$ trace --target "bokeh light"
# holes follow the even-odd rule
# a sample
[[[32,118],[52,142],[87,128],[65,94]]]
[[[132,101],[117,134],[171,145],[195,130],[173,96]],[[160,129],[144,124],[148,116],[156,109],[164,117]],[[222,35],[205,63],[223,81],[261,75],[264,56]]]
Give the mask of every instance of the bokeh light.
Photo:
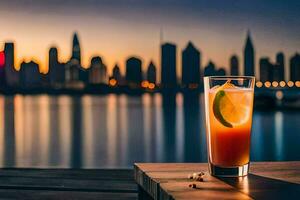
[[[279,85],[277,81],[273,81],[272,84],[273,87],[278,87],[278,85]]]
[[[290,87],[293,87],[294,86],[294,82],[292,81],[288,81],[287,85]]]
[[[276,93],[276,97],[278,100],[282,100],[283,98],[283,92],[281,91],[277,91]]]
[[[282,87],[285,87],[286,86],[286,82],[284,81],[280,81],[279,85]]]
[[[263,85],[263,83],[259,81],[257,82],[256,83],[256,87],[261,88]]]
[[[264,84],[265,87],[269,88],[271,86],[271,82],[270,81],[266,81]]]
[[[109,81],[109,85],[113,87],[116,86],[117,82],[117,80],[115,79],[110,79]]]
[[[151,90],[155,88],[155,84],[153,83],[149,83],[149,84],[148,88],[151,89]]]
[[[142,81],[141,86],[141,87],[146,88],[148,88],[149,84],[149,82],[147,81]]]

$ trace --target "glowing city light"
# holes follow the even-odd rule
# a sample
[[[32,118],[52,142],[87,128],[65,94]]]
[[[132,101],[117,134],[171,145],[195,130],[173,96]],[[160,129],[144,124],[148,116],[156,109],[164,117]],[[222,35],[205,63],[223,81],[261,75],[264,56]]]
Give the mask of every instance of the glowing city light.
[[[256,83],[256,87],[261,88],[263,85],[263,83],[259,81],[257,82]]]
[[[282,100],[284,95],[283,96],[283,92],[281,91],[277,91],[275,95],[276,95],[276,97],[278,100]]]
[[[288,81],[287,85],[290,87],[293,87],[294,86],[294,82],[292,81]]]
[[[271,86],[271,82],[270,81],[266,81],[264,84],[265,87],[269,88]]]
[[[113,87],[114,86],[116,86],[117,82],[117,80],[115,79],[110,79],[109,81],[109,85]]]
[[[296,87],[300,87],[300,81],[296,81],[295,84]]]
[[[151,90],[155,88],[155,84],[153,83],[149,83],[148,89],[149,88]]]
[[[273,87],[278,87],[278,85],[279,85],[277,81],[273,81],[272,84]]]
[[[279,85],[282,87],[285,87],[286,86],[286,82],[284,81],[280,81]]]
[[[149,84],[149,82],[147,81],[142,81],[141,86],[141,87],[146,88],[148,88]]]
[[[4,52],[0,52],[0,68],[3,68],[5,64],[5,56]]]

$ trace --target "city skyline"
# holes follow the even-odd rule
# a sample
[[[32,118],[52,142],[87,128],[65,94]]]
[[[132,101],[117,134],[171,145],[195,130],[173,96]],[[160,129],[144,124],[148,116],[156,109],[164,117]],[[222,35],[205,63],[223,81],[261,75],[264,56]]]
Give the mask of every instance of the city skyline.
[[[47,68],[48,68],[47,73],[44,73],[40,63],[33,59],[29,60],[23,60],[18,67],[16,63],[15,43],[10,42],[6,42],[2,52],[8,51],[13,51],[13,57],[9,57],[9,62],[19,71],[24,63],[33,63],[38,64],[38,67],[41,74],[49,74],[51,65],[54,69],[56,64],[66,65],[66,68],[73,65],[79,66],[85,69],[89,69],[92,65],[93,60],[96,58],[101,60],[101,65],[105,65],[105,73],[109,76],[114,74],[114,67],[117,66],[122,76],[127,77],[127,61],[134,57],[139,60],[142,74],[147,75],[147,66],[153,64],[156,69],[161,71],[161,73],[157,73],[155,79],[162,82],[166,81],[170,83],[174,80],[182,79],[183,84],[187,84],[188,78],[194,79],[198,77],[186,77],[184,69],[193,70],[187,73],[201,74],[202,77],[202,71],[209,70],[206,74],[211,75],[220,75],[224,74],[254,76],[259,80],[272,80],[273,76],[266,74],[273,70],[273,66],[276,71],[275,80],[289,80],[292,75],[291,67],[284,67],[290,65],[290,59],[285,59],[286,55],[282,51],[276,52],[275,61],[273,61],[272,57],[258,57],[256,54],[256,49],[252,39],[252,35],[249,29],[247,31],[247,35],[244,43],[243,54],[241,58],[236,54],[232,54],[228,59],[228,65],[222,66],[218,66],[214,60],[210,59],[207,64],[203,63],[203,51],[199,48],[190,40],[187,43],[183,49],[179,49],[176,43],[167,42],[161,41],[160,45],[161,49],[161,53],[159,62],[162,65],[157,65],[151,58],[149,64],[145,63],[142,57],[134,55],[127,55],[125,62],[125,72],[121,73],[119,65],[117,62],[110,71],[109,68],[105,62],[103,62],[104,58],[98,55],[93,56],[87,66],[82,65],[82,46],[77,32],[73,33],[71,52],[69,59],[65,62],[61,62],[58,47],[53,45],[49,50],[49,53],[46,59],[48,61]],[[298,50],[290,56],[290,58],[299,55]],[[206,69],[207,66],[210,66],[214,69]],[[164,72],[165,69],[172,70]],[[166,74],[165,79],[162,75]],[[261,69],[263,65],[265,69]],[[266,69],[270,67],[270,71]],[[181,70],[180,74],[177,72]],[[162,79],[158,79],[159,76]]]
[[[256,49],[257,57],[269,57],[274,61],[276,52],[283,51],[288,58],[300,47],[299,24],[299,15],[298,11],[299,5],[296,1],[280,2],[267,0],[263,1],[212,1],[214,2],[188,0],[183,2],[175,0],[171,2],[150,1],[113,1],[71,1],[60,2],[56,0],[41,1],[14,0],[4,3],[0,1],[0,18],[10,20],[0,20],[4,31],[0,31],[0,41],[13,40],[16,44],[16,63],[19,67],[23,57],[28,61],[33,57],[45,70],[47,63],[48,49],[52,46],[57,46],[59,51],[59,59],[64,63],[70,58],[70,38],[74,30],[79,32],[79,38],[82,44],[82,61],[84,66],[88,66],[92,57],[96,55],[103,57],[110,73],[116,63],[120,66],[121,72],[125,73],[125,60],[131,55],[136,55],[143,58],[144,63],[149,63],[151,59],[159,68],[160,64],[159,59],[160,30],[162,27],[164,41],[176,42],[178,50],[184,49],[186,44],[190,39],[202,52],[203,67],[207,64],[209,60],[213,60],[217,66],[228,67],[228,57],[234,54],[241,58],[247,29],[251,30]],[[177,66],[177,74],[182,70]],[[179,65],[180,54],[176,65]],[[260,61],[256,59],[256,67]],[[144,71],[147,65],[142,66]]]
[[[88,68],[82,66],[81,44],[77,32],[74,32],[72,41],[71,56],[67,62],[60,62],[57,47],[51,47],[49,50],[48,60],[49,72],[46,74],[40,73],[40,68],[39,64],[32,60],[29,62],[22,61],[19,72],[15,70],[15,43],[5,42],[4,51],[0,51],[1,55],[0,60],[0,69],[1,87],[5,87],[19,89],[36,89],[40,88],[51,89],[86,89],[93,90],[102,87],[127,87],[130,89],[141,89],[141,88],[153,90],[158,86],[161,90],[179,88],[198,89],[202,89],[202,76],[242,75],[247,76],[255,76],[257,81],[262,81],[268,85],[271,81],[275,88],[281,81],[287,81],[284,76],[286,69],[290,69],[288,81],[295,81],[297,87],[299,87],[300,73],[300,56],[297,52],[289,58],[285,59],[285,54],[282,52],[277,52],[275,62],[270,61],[270,57],[256,57],[256,51],[250,31],[248,30],[244,45],[243,58],[243,64],[240,66],[239,58],[234,54],[229,59],[229,64],[230,70],[221,67],[217,67],[214,61],[210,60],[207,65],[202,66],[202,53],[190,40],[187,44],[185,48],[181,50],[181,63],[177,64],[178,58],[178,51],[176,43],[165,42],[160,44],[161,52],[160,58],[161,64],[161,71],[157,71],[157,67],[151,60],[146,71],[142,69],[143,63],[143,58],[136,56],[129,56],[126,61],[126,71],[124,75],[120,74],[120,69],[118,65],[115,65],[112,73],[108,73],[106,64],[100,56],[94,56],[91,60]],[[177,71],[178,65],[181,69],[182,73],[178,75]],[[259,64],[256,68],[255,62],[256,58],[259,60]],[[289,62],[289,66],[285,67],[285,61]],[[161,75],[161,80],[157,80],[158,75]],[[259,71],[254,69],[259,67]]]

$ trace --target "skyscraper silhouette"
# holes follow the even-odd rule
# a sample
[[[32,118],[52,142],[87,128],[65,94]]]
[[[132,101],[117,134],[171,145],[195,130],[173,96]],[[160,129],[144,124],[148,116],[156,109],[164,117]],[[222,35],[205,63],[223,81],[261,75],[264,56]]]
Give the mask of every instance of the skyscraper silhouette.
[[[250,31],[248,31],[247,36],[246,42],[244,50],[244,75],[247,76],[254,76],[255,74],[255,52],[252,41],[250,34]]]
[[[49,50],[49,72],[53,69],[51,68],[55,68],[58,62],[58,52],[56,47],[51,47]]]
[[[260,81],[264,82],[267,81],[272,81],[273,79],[272,73],[273,73],[272,71],[273,65],[270,63],[269,58],[261,58],[259,62],[260,68]]]
[[[282,52],[278,52],[280,53],[277,53],[276,58],[276,63],[273,76],[274,78],[274,80],[280,81],[285,80],[285,63],[284,54]]]
[[[73,59],[77,61],[79,63],[77,64],[81,66],[81,50],[79,41],[77,33],[75,32],[73,36],[73,41],[72,45],[73,43],[72,50],[72,55],[71,60],[73,60]]]
[[[48,64],[49,72],[48,71],[51,86],[54,87],[59,87],[63,86],[65,77],[65,73],[64,64],[60,63],[58,60],[58,51],[56,47],[52,47],[49,51],[49,60]]]
[[[131,57],[127,59],[126,64],[126,79],[127,83],[129,86],[138,87],[140,86],[142,79],[142,69],[141,64],[142,66],[142,62],[139,58],[135,57]]]
[[[73,36],[72,49],[72,54],[71,61],[73,65],[77,65],[79,72],[78,71],[79,76],[79,80],[86,84],[88,83],[89,75],[88,69],[84,69],[81,64],[81,50],[80,43],[78,38],[78,34],[75,32]]]
[[[4,51],[5,55],[5,72],[6,82],[7,86],[14,87],[18,85],[19,81],[19,75],[15,69],[15,65],[14,60],[15,57],[14,52],[14,43],[5,43]]]
[[[107,84],[108,79],[107,74],[107,69],[103,62],[102,61],[101,57],[97,56],[91,59],[91,63],[89,71],[89,83],[96,84],[101,84],[99,83],[106,84]]]
[[[31,61],[27,63],[26,62],[22,62],[20,70],[20,77],[21,87],[25,88],[23,89],[28,89],[40,87],[41,81],[41,75],[39,69],[39,65],[36,63],[32,61]]]
[[[163,88],[172,88],[177,86],[176,66],[176,44],[166,43],[161,46],[161,84]]]
[[[69,61],[66,63],[65,68],[65,82],[67,87],[82,87],[82,83],[84,82],[84,83],[88,82],[88,72],[84,69],[81,66],[81,53],[79,40],[77,34],[78,33],[74,33],[72,45],[72,55]]]
[[[215,64],[211,61],[209,61],[208,65],[205,67],[204,72],[204,76],[211,76],[215,75],[216,71],[215,73]]]
[[[147,79],[149,83],[153,83],[156,84],[156,68],[153,62],[151,61],[147,69]]]
[[[236,55],[232,55],[234,56],[231,56],[230,61],[230,74],[233,76],[238,76],[239,74],[239,61],[237,56]]]
[[[226,71],[224,67],[221,67],[214,73],[218,76],[225,76],[226,75]]]
[[[189,42],[187,45],[187,46],[182,52],[182,85],[184,86],[188,86],[191,84],[199,84],[200,82],[200,53],[198,49],[196,49],[192,43],[193,42]]]
[[[293,81],[300,81],[300,56],[297,52],[292,58],[291,56],[290,63],[290,80]]]
[[[113,73],[112,78],[114,78],[117,82],[119,85],[122,81],[122,76],[120,72],[120,68],[119,68],[118,64],[116,64],[113,69]]]

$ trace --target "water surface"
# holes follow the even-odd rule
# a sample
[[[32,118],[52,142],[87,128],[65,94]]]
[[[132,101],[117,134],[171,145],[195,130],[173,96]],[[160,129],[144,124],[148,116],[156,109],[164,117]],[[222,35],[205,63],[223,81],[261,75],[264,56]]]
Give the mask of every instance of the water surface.
[[[204,116],[204,100],[203,95],[184,95],[180,94],[162,96],[161,94],[137,96],[117,95],[112,94],[105,96],[50,96],[46,95],[34,96],[0,96],[0,167],[52,167],[75,168],[124,168],[131,167],[134,162],[207,162]],[[280,111],[265,112],[255,111],[253,118],[253,125],[251,147],[251,161],[277,161],[300,160],[300,112]]]

